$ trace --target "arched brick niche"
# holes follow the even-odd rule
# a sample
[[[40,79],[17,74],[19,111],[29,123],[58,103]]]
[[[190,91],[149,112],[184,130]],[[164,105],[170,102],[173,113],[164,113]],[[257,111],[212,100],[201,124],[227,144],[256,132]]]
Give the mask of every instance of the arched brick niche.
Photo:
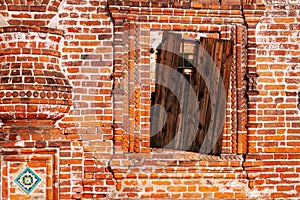
[[[115,30],[114,35],[114,72],[112,76],[114,83],[113,93],[115,110],[114,117],[114,154],[111,164],[114,175],[117,180],[117,189],[124,185],[128,179],[158,179],[162,176],[169,176],[172,180],[172,174],[178,172],[176,167],[183,167],[181,173],[193,173],[193,169],[198,172],[213,173],[213,167],[219,167],[225,177],[231,168],[238,180],[247,188],[246,172],[240,168],[243,162],[242,154],[247,154],[247,95],[256,95],[255,81],[256,77],[255,70],[255,28],[264,7],[252,2],[245,2],[241,5],[237,4],[233,5],[223,3],[214,5],[191,2],[156,2],[152,3],[146,2],[120,2],[110,1],[109,10],[114,21]],[[172,150],[150,148],[150,122],[151,94],[154,86],[151,74],[151,46],[152,42],[151,33],[169,31],[181,34],[187,38],[211,37],[234,41],[233,61],[230,78],[230,87],[227,100],[227,109],[223,132],[222,155],[218,156],[199,155],[195,153]],[[123,191],[122,195],[127,196],[127,191]],[[148,197],[145,192],[142,197]],[[220,176],[216,181],[221,181]],[[159,198],[167,198],[168,195]],[[208,167],[203,171],[204,166]],[[202,178],[205,179],[205,173]]]

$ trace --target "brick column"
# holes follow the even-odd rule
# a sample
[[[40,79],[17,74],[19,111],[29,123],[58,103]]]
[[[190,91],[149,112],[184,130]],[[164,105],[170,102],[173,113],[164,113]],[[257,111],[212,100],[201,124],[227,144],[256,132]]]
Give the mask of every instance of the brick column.
[[[72,88],[67,78],[60,70],[60,61],[61,53],[59,50],[60,43],[63,38],[63,31],[44,27],[34,27],[18,26],[16,27],[5,27],[0,29],[0,43],[1,47],[0,54],[0,58],[1,62],[0,69],[1,78],[0,83],[0,117],[3,123],[3,127],[9,129],[13,127],[41,127],[34,130],[45,131],[45,126],[49,127],[53,125],[55,121],[61,118],[69,111],[72,101]]]

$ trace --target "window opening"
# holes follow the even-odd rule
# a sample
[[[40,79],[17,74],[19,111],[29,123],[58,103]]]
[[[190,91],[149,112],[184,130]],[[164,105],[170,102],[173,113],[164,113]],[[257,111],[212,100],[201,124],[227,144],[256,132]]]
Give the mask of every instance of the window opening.
[[[214,127],[209,127],[212,114],[212,106],[208,89],[206,84],[202,76],[205,76],[207,68],[199,74],[194,66],[205,64],[205,60],[199,52],[203,48],[208,51],[215,62],[227,91],[229,86],[229,77],[231,62],[232,42],[205,38],[202,43],[197,40],[189,39],[182,39],[180,34],[165,32],[163,38],[161,45],[157,48],[156,63],[162,66],[167,66],[172,68],[184,76],[187,81],[173,80],[168,76],[170,72],[162,67],[157,67],[156,74],[156,79],[163,80],[168,83],[168,88],[156,83],[155,92],[151,94],[151,105],[159,105],[164,108],[164,112],[158,109],[151,109],[151,138],[150,143],[151,147],[160,148],[167,148],[198,152],[203,144],[206,136],[208,140],[203,148],[209,149],[210,154],[220,155],[222,146],[222,135],[215,134],[216,130],[212,131],[212,135],[207,135],[208,129]],[[199,108],[200,117],[194,118],[192,114]],[[197,99],[192,98],[191,92],[187,88],[192,87]],[[191,125],[196,127],[196,131],[193,135]],[[178,90],[177,97],[171,90]],[[189,104],[194,105],[194,110],[190,110]],[[210,142],[217,138],[217,142]],[[180,106],[180,101],[185,102]],[[216,121],[215,123],[223,123],[222,128],[224,123]],[[188,114],[183,114],[184,110]],[[217,90],[220,88],[214,88]]]

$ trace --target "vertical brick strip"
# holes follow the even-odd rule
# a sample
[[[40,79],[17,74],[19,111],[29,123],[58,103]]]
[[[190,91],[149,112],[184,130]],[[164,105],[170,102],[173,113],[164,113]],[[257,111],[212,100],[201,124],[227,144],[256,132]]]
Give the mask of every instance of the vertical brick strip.
[[[232,151],[232,146],[231,142],[232,136],[231,125],[232,117],[231,113],[227,113],[226,116],[226,120],[224,124],[223,136],[222,145],[222,154],[230,154]],[[230,72],[229,87],[227,101],[227,107],[226,105],[227,112],[230,112],[233,106],[231,102],[232,102],[231,95],[232,81],[230,80],[234,79],[232,71],[233,66],[234,68],[235,58],[234,54],[233,52],[233,57],[230,70],[231,70]],[[234,43],[234,38],[232,38],[231,31],[231,27],[233,26],[225,26],[221,28],[221,38],[228,39],[232,40]],[[234,52],[234,47],[233,50]]]
[[[247,23],[248,27],[247,32],[247,56],[248,72],[247,77],[248,83],[248,87],[247,96],[248,100],[247,104],[248,108],[248,118],[249,120],[247,126],[247,135],[249,139],[248,144],[248,153],[252,153],[257,151],[256,146],[257,142],[255,138],[253,142],[253,138],[258,137],[254,135],[256,132],[256,128],[258,124],[257,121],[253,120],[259,112],[257,108],[257,102],[259,98],[257,96],[259,93],[257,89],[257,76],[258,78],[256,61],[257,55],[257,48],[256,39],[257,35],[256,30],[256,26],[260,18],[264,11],[258,10],[254,13],[250,10],[244,10],[245,15],[245,19]]]
[[[124,26],[123,40],[124,42],[123,47],[124,45],[124,52],[120,52],[123,53],[123,57],[124,61],[123,60],[124,68],[123,84],[124,90],[124,98],[122,104],[123,102],[123,133],[122,144],[122,148],[124,152],[128,152],[129,146],[129,130],[130,132],[129,125],[129,118],[128,113],[129,115],[129,109],[128,105],[129,105],[128,97],[130,93],[128,86],[129,82],[129,74],[128,74],[130,70],[129,61],[129,50],[130,52],[129,45],[129,35],[130,25],[129,23],[125,23]]]
[[[130,22],[129,29],[129,67],[128,71],[129,75],[129,83],[128,81],[129,87],[129,97],[128,95],[129,101],[129,152],[134,152],[134,128],[135,124],[134,113],[134,107],[135,101],[134,103],[135,77],[135,30],[135,24],[131,23]]]
[[[231,79],[231,106],[232,104],[231,115],[232,120],[231,123],[231,129],[232,135],[231,139],[232,147],[232,153],[235,154],[237,153],[237,110],[237,97],[236,93],[237,89],[236,90],[237,74],[237,69],[236,62],[237,64],[236,58],[237,54],[237,50],[238,49],[234,48],[233,52],[235,56],[235,59],[233,59],[233,64],[231,74],[232,74]],[[237,44],[236,37],[236,26],[233,26],[231,29],[231,37],[234,41],[235,45],[235,48]]]
[[[237,50],[238,48],[237,55],[237,98],[238,105],[237,103],[238,109],[237,115],[238,125],[237,129],[238,133],[238,151],[236,151],[240,154],[245,154],[247,150],[247,132],[246,128],[247,120],[247,104],[245,96],[246,92],[246,86],[247,84],[245,78],[246,74],[246,70],[247,62],[246,64],[247,55],[246,48],[245,50],[247,40],[246,29],[244,26],[238,24],[237,29]]]
[[[134,57],[135,69],[134,67],[135,79],[135,89],[134,96],[135,100],[134,105],[134,118],[135,122],[134,129],[134,152],[140,152],[140,123],[141,119],[140,112],[140,96],[141,90],[140,85],[142,84],[140,75],[141,73],[140,65],[141,61],[140,56],[141,58],[141,47],[140,43],[141,38],[140,29],[140,24],[135,24],[134,30],[135,32],[135,53]]]
[[[140,110],[141,112],[140,132],[141,140],[141,152],[149,152],[150,150],[150,112],[151,102],[150,98],[151,98],[150,92],[151,88],[150,85],[151,81],[150,76],[150,50],[150,24],[141,23],[140,26],[140,30],[141,34],[140,43],[140,78],[141,98],[140,96],[141,106]]]

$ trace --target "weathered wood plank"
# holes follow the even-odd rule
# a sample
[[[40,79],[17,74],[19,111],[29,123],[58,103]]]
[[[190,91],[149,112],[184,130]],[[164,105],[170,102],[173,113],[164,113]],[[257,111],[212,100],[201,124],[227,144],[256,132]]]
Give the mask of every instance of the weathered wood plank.
[[[164,83],[170,88],[167,88],[159,84],[156,84],[155,92],[156,92],[154,99],[154,104],[159,104],[166,109],[167,116],[161,116],[160,113],[159,107],[156,107],[151,115],[153,116],[151,120],[151,133],[153,133],[153,130],[158,130],[158,125],[166,118],[165,126],[157,134],[152,135],[151,140],[151,147],[162,147],[167,145],[176,134],[176,126],[174,126],[174,122],[176,122],[177,114],[171,114],[173,113],[177,113],[178,109],[178,102],[174,94],[169,90],[176,87],[176,80],[170,79],[170,71],[165,67],[167,66],[176,70],[177,69],[179,52],[180,48],[181,38],[181,34],[176,34],[169,32],[164,32],[163,37],[161,48],[161,53],[159,62],[156,71],[156,83]]]
[[[211,84],[210,91],[210,97],[216,99],[213,99],[211,107],[212,108],[211,112],[211,123],[209,129],[205,134],[206,138],[203,142],[205,146],[202,148],[204,152],[209,152],[212,154],[220,154],[222,149],[222,135],[221,133],[223,129],[224,120],[225,114],[225,108],[224,103],[227,99],[227,93],[229,86],[229,79],[231,63],[232,43],[231,41],[220,40],[210,39],[206,39],[211,41],[209,43],[215,47],[214,51],[209,51],[210,49],[204,46],[205,50],[207,48],[208,50],[207,52],[211,55],[217,70],[213,72],[219,74],[212,74],[212,78],[210,84]],[[224,115],[223,117],[220,117],[220,114]],[[206,125],[210,124],[206,121]]]
[[[214,113],[211,112],[214,110],[214,105],[211,104],[211,100],[212,92],[215,91],[214,81],[212,77],[214,76],[213,64],[215,50],[217,45],[214,39],[208,38],[201,38],[200,41],[201,48],[203,48],[202,63],[199,63],[201,69],[202,68],[203,68],[203,72],[201,75],[203,79],[202,85],[203,84],[202,88],[205,88],[205,91],[200,91],[203,95],[203,104],[200,108],[201,111],[200,116],[200,122],[203,127],[203,129],[204,133],[202,133],[202,137],[200,137],[204,139],[197,145],[201,146],[202,152],[209,152],[211,148],[210,146],[212,137],[210,136],[208,132],[212,132],[211,128],[212,130],[211,124],[213,123],[214,119]]]
[[[229,83],[233,44],[231,41],[219,40],[208,38],[200,38],[199,45],[195,45],[195,50],[194,69],[188,83],[182,74],[181,78],[170,76],[170,71],[162,67],[158,67],[156,77],[158,82],[163,81],[169,88],[156,84],[156,94],[154,100],[152,100],[153,104],[159,104],[165,108],[167,116],[160,116],[159,111],[155,109],[152,114],[156,116],[152,118],[151,125],[151,129],[155,129],[155,126],[160,123],[163,117],[167,117],[163,129],[154,136],[151,137],[151,147],[165,147],[182,150],[187,150],[197,152],[201,149],[202,152],[216,154],[220,154],[222,149],[222,137],[219,133],[223,130],[224,118],[218,116],[223,108],[225,109],[223,105],[226,100]],[[161,65],[168,66],[176,70],[178,63],[178,59],[181,37],[177,34],[165,32],[163,38],[161,57],[159,63]],[[173,93],[172,91],[177,91],[178,97]],[[199,130],[194,129],[195,123]],[[198,112],[201,117],[195,116]],[[224,89],[226,94],[222,96],[219,94],[224,94]],[[193,134],[197,130],[195,138]]]

